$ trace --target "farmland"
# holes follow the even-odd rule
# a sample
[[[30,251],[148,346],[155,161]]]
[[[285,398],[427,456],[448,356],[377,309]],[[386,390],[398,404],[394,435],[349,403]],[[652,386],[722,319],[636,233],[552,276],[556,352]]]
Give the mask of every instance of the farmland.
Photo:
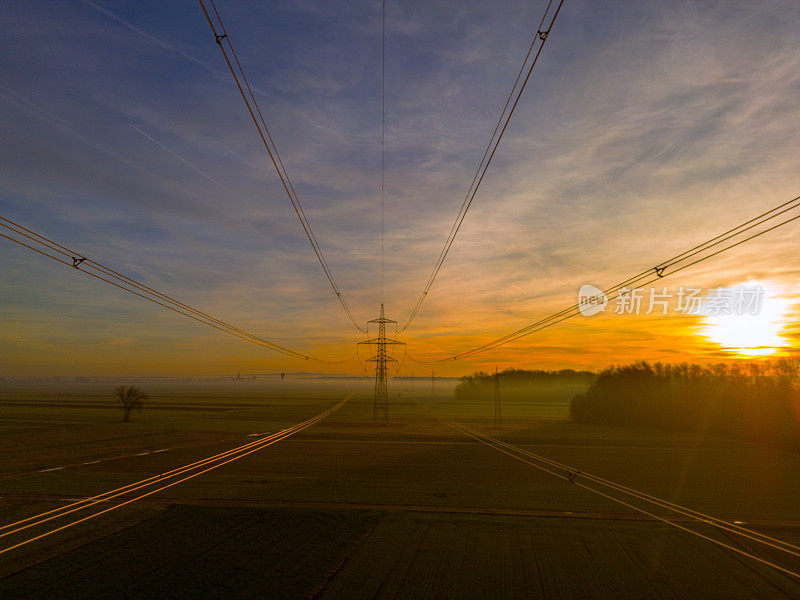
[[[491,398],[454,402],[451,383],[444,382],[431,403],[428,383],[395,382],[389,426],[373,427],[369,385],[361,383],[355,397],[327,419],[258,452],[92,520],[0,555],[1,597],[170,597],[381,598],[394,597],[509,598],[791,598],[800,595],[800,581],[567,482],[479,443],[439,419],[444,417],[502,440],[659,497],[748,527],[794,544],[800,544],[800,456],[780,449],[711,436],[569,422],[567,402],[533,399],[503,404],[503,428],[494,429]],[[106,384],[5,386],[0,397],[0,487],[2,525],[175,468],[295,424],[329,408],[360,383],[355,381],[149,383],[150,401],[125,424]],[[797,566],[776,551],[677,517],[675,522],[790,568]]]

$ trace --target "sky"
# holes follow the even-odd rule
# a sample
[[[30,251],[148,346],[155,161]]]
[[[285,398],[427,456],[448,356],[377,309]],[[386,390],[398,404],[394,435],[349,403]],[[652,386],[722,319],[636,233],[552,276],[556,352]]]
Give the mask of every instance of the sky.
[[[243,342],[82,275],[2,239],[0,243],[0,375],[209,375],[287,371],[364,372],[362,340],[342,311],[300,227],[197,2],[85,1],[0,3],[4,32],[0,45],[0,214],[223,320],[305,354],[343,362],[320,367]],[[795,2],[586,2],[566,0],[489,171],[438,278],[411,327],[399,336],[408,349],[397,353],[400,374],[429,374],[427,362],[470,349],[575,303],[581,285],[609,286],[800,194],[800,4]],[[311,224],[345,298],[360,323],[377,316],[380,302],[381,3],[297,1],[255,3],[218,0],[220,11]],[[405,323],[442,247],[547,3],[543,2],[389,2],[386,25],[385,284],[383,293],[387,317]],[[507,367],[598,369],[635,360],[711,362],[744,358],[706,315],[616,314],[612,306],[603,314],[572,319],[493,351],[434,367],[443,376]],[[746,283],[763,286],[771,303],[755,332],[770,330],[771,358],[799,348],[800,221],[795,222],[663,281],[672,294],[683,288],[709,290]]]

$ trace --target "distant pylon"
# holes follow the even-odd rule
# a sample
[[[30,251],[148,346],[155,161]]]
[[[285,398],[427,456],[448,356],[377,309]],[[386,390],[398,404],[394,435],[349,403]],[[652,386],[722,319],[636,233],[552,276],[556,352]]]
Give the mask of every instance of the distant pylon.
[[[380,307],[380,314],[379,318],[368,321],[368,323],[376,323],[378,327],[378,337],[359,342],[358,344],[377,345],[377,352],[366,361],[371,362],[376,362],[376,367],[373,412],[373,423],[383,422],[388,424],[388,363],[397,361],[388,355],[386,345],[403,345],[405,343],[386,338],[386,323],[396,323],[396,321],[385,318],[383,302]]]
[[[500,395],[500,382],[498,369],[496,366],[496,371],[494,379],[494,427],[498,429],[501,425],[501,418]]]

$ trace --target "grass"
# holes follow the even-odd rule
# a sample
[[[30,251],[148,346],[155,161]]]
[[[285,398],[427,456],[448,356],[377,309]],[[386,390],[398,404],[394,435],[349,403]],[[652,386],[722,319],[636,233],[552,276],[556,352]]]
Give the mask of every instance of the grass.
[[[371,405],[364,391],[335,415],[294,437],[128,507],[0,557],[0,597],[43,596],[86,597],[365,597],[603,597],[614,598],[663,597],[742,598],[798,597],[800,584],[681,532],[639,518],[634,512],[570,485],[467,438],[435,418],[444,415],[512,443],[616,481],[721,517],[752,522],[780,537],[800,543],[800,492],[794,475],[800,471],[799,455],[719,438],[618,427],[576,425],[566,420],[566,405],[551,402],[511,403],[504,407],[504,428],[494,430],[492,400],[455,403],[441,392],[433,406],[428,401],[429,382],[415,390],[397,386],[402,395],[391,403],[391,425],[376,428],[371,422]],[[338,384],[212,384],[146,388],[153,402],[124,425],[107,389],[94,384],[68,389],[5,389],[0,395],[0,503],[4,523],[60,505],[65,497],[86,496],[132,482],[252,440],[248,434],[276,430],[317,414],[345,395],[353,385]]]

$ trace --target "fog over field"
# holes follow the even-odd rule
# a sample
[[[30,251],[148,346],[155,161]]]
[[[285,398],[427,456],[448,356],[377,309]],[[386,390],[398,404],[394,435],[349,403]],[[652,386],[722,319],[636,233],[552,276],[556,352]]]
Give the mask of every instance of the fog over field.
[[[121,0],[0,1],[0,599],[553,600],[799,600],[800,594],[800,4],[797,0],[702,2],[598,0],[172,0],[164,3]]]
[[[393,380],[389,425],[372,424],[371,380],[288,375],[282,384],[278,379],[130,380],[146,389],[148,399],[126,424],[113,397],[113,380],[6,384],[0,394],[0,495],[6,524],[65,507],[73,503],[261,439],[331,408],[355,389],[355,395],[337,411],[307,429],[191,479],[1,555],[0,590],[4,596],[127,597],[250,596],[342,598],[528,596],[635,598],[649,594],[652,585],[669,586],[666,597],[794,597],[800,590],[794,579],[752,560],[744,569],[738,555],[562,479],[563,473],[523,455],[525,463],[472,437],[482,433],[518,448],[661,498],[795,544],[800,543],[798,491],[793,478],[800,468],[800,454],[706,434],[575,423],[570,419],[568,395],[543,391],[502,398],[502,426],[494,427],[494,392],[456,400],[454,381],[437,382],[436,401],[431,401],[430,381]],[[98,504],[1,538],[9,546],[111,507],[195,472],[187,471]],[[622,494],[625,501],[701,533],[718,537],[715,527]],[[763,554],[761,544],[745,539],[735,547]],[[790,567],[778,550],[767,548],[770,557]]]

